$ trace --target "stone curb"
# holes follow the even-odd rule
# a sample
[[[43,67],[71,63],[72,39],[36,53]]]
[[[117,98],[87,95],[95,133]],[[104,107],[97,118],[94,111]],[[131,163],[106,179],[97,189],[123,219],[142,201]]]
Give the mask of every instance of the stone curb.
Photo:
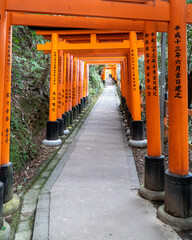
[[[52,188],[59,176],[68,160],[76,146],[76,144],[80,136],[84,129],[82,124],[85,124],[86,119],[90,116],[98,104],[100,98],[99,98],[91,110],[85,117],[84,121],[81,120],[80,123],[82,123],[81,128],[75,133],[71,142],[66,151],[49,178],[42,189],[38,197],[38,201],[37,206],[35,220],[32,240],[48,240],[49,238],[49,216],[50,196],[50,192]]]
[[[165,192],[164,191],[160,192],[152,191],[144,187],[144,184],[140,186],[139,190],[139,194],[146,199],[152,201],[164,201],[165,196]]]

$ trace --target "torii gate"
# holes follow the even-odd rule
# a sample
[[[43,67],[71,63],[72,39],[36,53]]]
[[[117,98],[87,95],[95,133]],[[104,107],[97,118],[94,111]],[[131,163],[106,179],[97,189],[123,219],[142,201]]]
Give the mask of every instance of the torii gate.
[[[187,60],[186,55],[186,23],[192,23],[192,5],[180,0],[170,0],[170,2],[156,1],[141,2],[146,4],[138,4],[138,1],[133,1],[125,0],[124,3],[114,0],[113,3],[106,1],[94,0],[81,2],[81,8],[79,8],[77,0],[64,1],[58,0],[56,5],[54,1],[49,0],[44,5],[44,0],[32,1],[26,0],[25,2],[18,0],[0,0],[0,42],[1,46],[0,53],[0,79],[5,79],[5,63],[8,58],[8,48],[6,48],[6,37],[9,33],[9,28],[7,24],[7,12],[40,13],[80,16],[86,16],[116,18],[160,22],[164,23],[168,29],[169,40],[168,44],[169,48],[169,118],[170,125],[169,132],[169,172],[166,173],[165,198],[165,211],[162,215],[159,210],[160,218],[171,223],[170,217],[174,216],[183,219],[190,218],[192,214],[191,206],[187,205],[191,196],[190,185],[191,187],[191,176],[189,172],[188,149],[188,133],[187,102],[187,75],[186,64]],[[0,92],[0,114],[2,111],[3,87]],[[32,19],[34,16],[25,15],[23,19]],[[190,193],[186,196],[181,193],[185,190]],[[176,187],[182,191],[177,195]],[[180,206],[173,204],[175,201],[180,203]],[[2,127],[2,123],[0,120],[0,131]],[[144,27],[137,24],[140,28]],[[36,19],[41,17],[37,15]],[[41,25],[45,25],[45,22]]]
[[[51,56],[52,60],[54,57],[53,46],[56,46],[58,51],[61,50],[72,53],[81,52],[85,54],[89,52],[98,52],[102,51],[107,53],[112,50],[118,52],[124,50],[127,54],[128,48],[132,49],[130,54],[133,55],[134,50],[134,57],[132,57],[132,61],[130,62],[133,66],[130,68],[133,69],[137,66],[137,70],[132,71],[133,77],[130,79],[133,79],[132,85],[133,85],[134,94],[132,94],[133,102],[135,106],[131,110],[133,118],[137,125],[139,120],[139,125],[142,124],[140,128],[141,133],[140,134],[143,141],[143,137],[144,139],[143,121],[141,121],[140,97],[139,90],[139,82],[138,73],[137,74],[137,81],[135,81],[135,74],[138,70],[137,55],[137,48],[143,50],[144,45],[143,44],[143,40],[136,40],[136,33],[130,33],[131,38],[130,41],[124,39],[123,42],[115,42],[110,43],[110,42],[105,43],[101,42],[98,42],[97,35],[98,31],[91,30],[90,32],[84,31],[86,34],[90,34],[90,41],[88,37],[88,43],[69,43],[65,41],[59,41],[64,35],[73,33],[70,31],[38,31],[37,34],[42,35],[49,39],[51,38],[52,41],[37,45],[37,50],[42,50],[46,53],[52,53]],[[50,116],[55,115],[53,123],[48,122],[47,128],[47,132],[54,132],[50,129],[52,125],[56,132],[57,131],[55,126],[56,124],[57,115],[56,112],[53,113],[54,108],[50,108]],[[51,71],[51,86],[54,85],[56,86],[49,89],[57,95],[55,89],[57,88],[56,84],[53,80],[54,71]],[[56,135],[53,134],[54,138],[52,139],[50,137],[44,141],[46,144],[50,141],[54,140],[57,144],[58,139],[56,139]],[[52,97],[50,97],[50,107],[51,106],[57,104],[52,102]],[[138,133],[134,133],[135,135],[133,134],[138,141],[140,138],[138,140]],[[73,35],[75,36],[75,33],[82,33],[79,31],[74,31]],[[133,133],[137,131],[137,126],[133,129]],[[78,35],[75,39],[80,39]],[[53,94],[50,91],[50,96]],[[52,67],[54,64],[52,61]],[[128,105],[131,106],[131,104]]]
[[[111,72],[112,76],[112,79],[114,79],[116,83],[117,77],[117,65],[113,66],[114,65],[110,65],[108,66],[104,69],[108,70],[106,69],[111,70],[112,74]]]

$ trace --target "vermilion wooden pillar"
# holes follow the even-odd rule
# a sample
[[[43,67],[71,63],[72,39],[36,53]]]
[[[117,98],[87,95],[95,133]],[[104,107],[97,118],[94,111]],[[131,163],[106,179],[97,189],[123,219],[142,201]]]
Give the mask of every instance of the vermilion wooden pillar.
[[[125,104],[124,106],[125,116],[124,115],[125,119],[126,117],[125,122],[129,127],[129,122],[130,122],[129,120],[131,104],[130,99],[131,99],[130,96],[131,91],[130,90],[130,80],[129,67],[128,58],[126,58],[123,64],[124,72],[124,86],[125,100]]]
[[[77,63],[76,70],[77,68],[76,79],[76,101],[77,111],[78,117],[80,112],[79,101],[79,80],[80,76],[79,75],[80,62],[77,58]]]
[[[84,75],[84,63],[82,60],[81,65],[80,76],[81,80],[80,91],[81,105],[82,111],[84,108],[84,104],[83,93],[83,89]]]
[[[4,193],[3,202],[6,203],[12,200],[13,198],[13,165],[10,161],[10,128],[11,106],[11,74],[12,52],[12,33],[11,18],[11,14],[7,12],[6,33],[6,37],[5,58],[5,69],[4,82],[3,80],[4,84],[3,107],[3,115],[2,122],[3,124],[1,138],[2,136],[1,143],[1,160],[0,181],[4,183]]]
[[[144,42],[145,54],[145,81],[146,103],[146,111],[147,133],[147,154],[145,157],[145,175],[144,186],[141,186],[139,191],[141,195],[151,200],[164,200],[164,156],[161,155],[161,144],[160,121],[160,108],[159,101],[158,66],[157,52],[156,31],[156,24],[153,22],[145,22]]]
[[[62,118],[63,110],[63,105],[62,107],[63,101],[63,96],[64,96],[63,92],[64,88],[63,84],[63,66],[64,62],[63,55],[63,50],[59,50],[58,53],[58,83],[58,87],[57,110],[57,116],[59,124],[59,136],[62,136],[64,133],[64,119]]]
[[[66,66],[65,73],[66,71],[65,75],[66,73],[65,78],[65,108],[66,120],[66,124],[67,128],[70,127],[70,119],[69,104],[69,86],[70,70],[70,54],[66,54]]]
[[[182,229],[192,229],[192,175],[189,171],[188,146],[188,107],[187,102],[188,98],[187,89],[187,45],[186,22],[186,10],[187,8],[186,1],[174,0],[170,0],[170,21],[168,27],[168,80],[169,124],[169,169],[165,175],[165,206],[158,209],[158,216],[164,221]]]
[[[3,108],[3,104],[4,88],[5,70],[5,59],[6,41],[6,29],[7,17],[7,13],[5,12],[6,6],[6,1],[4,0],[0,0],[0,16],[1,14],[0,23],[0,45],[1,43],[0,52],[0,79],[1,83],[0,92],[0,133],[2,132],[2,124]],[[0,138],[0,139],[2,143],[2,134],[0,134]],[[1,143],[0,145],[0,154],[1,152]],[[0,190],[1,188],[1,183],[0,185]]]
[[[2,133],[2,129],[3,109],[3,105],[4,87],[5,76],[6,58],[6,50],[7,38],[8,34],[7,27],[8,27],[7,22],[6,2],[5,0],[0,0],[0,46],[0,79],[1,83],[0,92],[0,132],[1,134]],[[4,185],[1,181],[0,183],[0,233],[2,237],[2,239],[8,239],[10,234],[8,230],[5,234],[5,229],[10,226],[4,221],[3,223],[3,211]],[[3,139],[2,138],[2,137],[0,133],[0,139],[1,140],[0,145],[0,157],[1,155],[1,144]],[[0,164],[2,164],[1,161],[1,157],[0,160]]]
[[[89,102],[89,66],[87,63],[87,76],[86,87],[86,91],[87,105]]]
[[[73,84],[72,99],[72,105],[73,115],[74,119],[76,119],[78,115],[77,116],[78,112],[78,109],[76,105],[77,105],[76,101],[77,89],[77,61],[78,61],[76,57],[74,57],[73,60]]]
[[[78,91],[78,99],[79,111],[80,115],[83,109],[82,102],[81,98],[82,100],[82,90],[83,78],[82,65],[83,63],[81,59],[79,62],[79,76]]]
[[[140,95],[139,82],[138,62],[137,43],[137,39],[136,32],[130,32],[130,55],[129,53],[130,59],[130,82],[131,88],[130,86],[131,94],[131,113],[133,121],[132,120],[131,127],[131,134],[132,138],[129,142],[129,144],[133,147],[144,147],[146,146],[146,142],[144,139],[144,127],[143,122],[141,119]]]
[[[86,89],[87,81],[87,64],[88,63],[84,62],[84,72],[83,87],[83,93],[84,107],[86,107],[87,103]]]
[[[68,134],[70,132],[67,129],[68,114],[67,116],[66,112],[66,102],[65,104],[66,98],[66,75],[67,59],[67,54],[65,53],[63,53],[63,83],[62,98],[62,117],[64,120],[64,134]]]
[[[74,77],[73,74],[73,57],[71,54],[70,59],[70,63],[69,70],[70,68],[69,73],[69,105],[70,121],[70,125],[74,124],[73,123],[73,118],[72,103],[72,98],[73,78]]]
[[[58,34],[56,33],[52,33],[51,42],[51,65],[50,84],[50,90],[49,109],[49,120],[47,123],[47,130],[46,139],[42,142],[46,145],[60,145],[62,141],[58,139],[59,133],[59,123],[57,120],[57,108],[58,84],[58,46],[57,48],[58,42]]]
[[[129,92],[130,88],[129,90],[129,77],[128,64],[128,60],[126,57],[124,64],[123,62],[124,70],[124,80],[125,78],[124,83],[124,89],[125,93],[126,105],[129,110],[130,107],[130,103],[129,98],[130,100]]]
[[[125,100],[126,102],[125,95],[125,81],[124,72],[123,61],[121,64],[121,110],[123,111],[125,108]]]

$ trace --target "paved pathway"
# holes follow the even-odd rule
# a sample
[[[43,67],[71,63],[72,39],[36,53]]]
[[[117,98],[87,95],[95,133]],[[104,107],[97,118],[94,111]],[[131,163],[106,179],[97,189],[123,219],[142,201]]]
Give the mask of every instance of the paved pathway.
[[[121,125],[121,120],[118,107],[119,103],[115,87],[113,86],[107,86],[99,100],[82,127],[71,154],[66,164],[51,190],[50,195],[50,205],[49,240],[149,240],[180,239],[177,235],[171,228],[166,226],[156,219],[156,212],[151,203],[139,197],[136,189],[139,185],[131,150],[125,142]]]

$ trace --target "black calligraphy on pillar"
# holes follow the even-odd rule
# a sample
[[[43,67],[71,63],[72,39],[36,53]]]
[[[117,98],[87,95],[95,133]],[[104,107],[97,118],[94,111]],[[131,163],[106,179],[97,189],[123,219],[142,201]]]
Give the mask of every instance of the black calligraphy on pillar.
[[[131,75],[132,79],[132,88],[135,92],[136,90],[136,83],[135,68],[135,54],[133,48],[131,51],[131,69],[132,77]]]
[[[8,144],[10,139],[10,117],[11,93],[11,71],[12,53],[12,28],[10,25],[8,32],[8,40],[7,51],[6,76],[6,86],[5,99],[6,107],[4,111],[4,115],[3,116],[5,120],[7,123],[7,127],[2,134],[3,136],[3,142],[6,144]]]
[[[57,51],[54,51],[53,56],[53,85],[54,87],[57,83],[57,66],[58,68],[57,63]],[[56,106],[57,98],[55,90],[55,87],[54,90],[52,94],[52,104],[51,102],[52,108],[52,112],[54,112],[55,114],[56,110]]]
[[[175,93],[174,97],[177,98],[182,98],[182,94],[181,77],[181,34],[180,32],[181,28],[178,24],[174,29],[175,33],[174,40],[175,50],[174,48],[175,56],[174,54],[175,60],[175,82],[176,84],[175,89]]]
[[[151,96],[152,95],[151,80],[151,69],[150,58],[151,60],[150,51],[150,34],[146,33],[145,34],[145,62],[145,70],[146,86],[146,94],[147,96]]]
[[[57,108],[60,109],[62,108],[62,55],[59,55],[59,60],[58,65],[59,69],[58,74],[58,95]]]
[[[70,58],[69,65],[69,103],[71,103],[72,97],[72,91],[71,87],[72,79],[72,58]]]
[[[79,60],[77,60],[77,67],[76,80],[76,104],[78,104],[78,94],[79,80]]]
[[[85,82],[86,75],[85,66],[85,62],[84,65],[84,73],[83,86],[83,94],[85,92],[86,86],[86,80]]]
[[[76,60],[74,60],[73,65],[73,89],[72,93],[73,101],[75,101],[76,93]]]
[[[81,98],[81,80],[82,82],[81,73],[81,66],[82,66],[80,62],[79,70],[78,75],[79,73],[79,84],[78,91],[79,101]]]
[[[153,96],[158,96],[158,83],[157,62],[157,51],[156,47],[157,49],[156,42],[156,34],[157,33],[153,32],[151,34],[151,64],[152,70],[151,68],[152,80],[152,88]]]
[[[64,75],[65,71],[65,55],[64,53],[62,57],[63,59],[63,67],[62,65],[63,71],[63,77],[62,82],[63,80],[62,94],[62,107],[65,112],[64,105],[65,107],[65,78],[64,80],[65,73]]]
[[[69,58],[67,55],[66,60],[66,80],[65,95],[65,103],[68,103],[68,99],[69,95],[68,97],[69,93]]]
[[[130,71],[129,66],[130,68],[129,64],[128,59],[127,57],[125,64],[125,74],[124,78],[126,75],[127,79],[127,83],[129,87],[130,85]]]
[[[55,114],[56,110],[56,92],[54,91],[52,95],[52,112],[54,112]]]

